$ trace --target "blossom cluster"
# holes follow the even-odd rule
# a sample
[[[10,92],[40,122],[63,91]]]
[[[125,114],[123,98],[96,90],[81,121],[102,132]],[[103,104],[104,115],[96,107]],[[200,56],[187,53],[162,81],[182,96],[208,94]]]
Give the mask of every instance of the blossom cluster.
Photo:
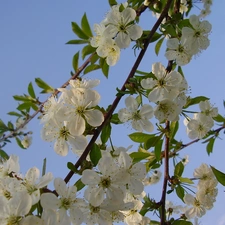
[[[41,120],[44,125],[41,134],[42,138],[46,141],[55,141],[54,148],[55,152],[61,156],[65,156],[68,154],[69,146],[71,146],[71,150],[75,153],[79,152],[84,150],[87,145],[87,139],[84,133],[86,129],[87,124],[92,127],[96,127],[101,125],[104,119],[103,113],[99,110],[95,108],[98,104],[100,99],[100,96],[98,92],[92,89],[99,84],[99,80],[81,80],[77,79],[72,81],[71,79],[69,89],[63,88],[58,89],[63,93],[58,99],[51,97],[44,105],[43,116]]]
[[[90,42],[91,46],[96,48],[96,52],[100,57],[105,58],[108,65],[112,66],[116,64],[119,59],[120,55],[120,49],[127,48],[130,44],[132,40],[136,40],[140,38],[142,34],[142,28],[135,23],[136,14],[135,10],[129,7],[127,2],[120,5],[113,6],[106,16],[106,18],[99,24],[94,24],[94,30],[97,35],[91,38]]]
[[[203,216],[206,212],[206,210],[209,210],[213,208],[213,205],[216,200],[216,198],[218,191],[217,187],[218,182],[215,177],[212,171],[212,169],[205,164],[202,164],[199,168],[195,169],[194,174],[194,178],[198,179],[197,191],[194,196],[190,194],[186,194],[184,197],[184,201],[188,206],[185,210],[185,216],[189,219],[196,217],[199,218]]]
[[[189,138],[194,139],[199,138],[197,139],[202,139],[210,130],[213,127],[214,123],[213,117],[216,117],[218,114],[218,109],[217,107],[213,107],[208,100],[204,101],[200,101],[199,105],[201,112],[197,113],[194,114],[192,119],[188,120],[186,118],[184,122],[187,127],[186,130]]]
[[[181,37],[179,38],[171,38],[167,40],[167,46],[168,50],[166,51],[165,55],[168,60],[175,60],[177,65],[182,66],[188,64],[193,56],[199,53],[203,50],[207,49],[210,43],[208,36],[211,31],[212,27],[210,23],[208,21],[204,20],[205,21],[200,21],[199,17],[195,15],[191,15],[189,19],[190,24],[191,26],[190,27],[184,26],[181,31]]]
[[[24,219],[27,214],[31,212],[32,206],[37,205],[40,200],[41,193],[41,189],[49,184],[53,177],[52,173],[46,173],[44,176],[40,177],[40,172],[38,168],[34,167],[29,169],[25,175],[20,174],[19,158],[15,155],[11,155],[8,160],[3,162],[0,166],[0,225],[16,224],[27,225],[30,223],[25,223]],[[48,223],[46,219],[45,221],[46,223],[36,223],[39,225],[44,225]],[[48,214],[49,217],[53,214]],[[29,224],[34,224],[33,222]]]
[[[84,198],[77,198],[77,186],[67,186],[64,180],[60,178],[54,178],[54,187],[56,192],[46,191],[41,190],[46,187],[53,178],[52,174],[48,173],[40,178],[39,171],[35,166],[28,170],[25,176],[19,173],[20,168],[18,156],[13,155],[6,161],[0,164],[0,220],[2,225],[12,224],[23,225],[37,224],[38,225],[78,225],[82,223],[91,224],[107,224],[111,225],[114,222],[124,221],[127,225],[142,224],[147,224],[151,221],[147,217],[143,217],[139,212],[143,206],[142,199],[145,194],[143,181],[146,175],[146,169],[143,163],[140,162],[133,165],[131,157],[122,148],[118,148],[116,155],[112,155],[109,151],[105,153],[98,163],[98,169],[95,171],[87,169],[83,171],[81,180],[86,186],[84,193]],[[40,216],[35,210],[40,203],[43,210]],[[39,215],[35,217],[35,212]]]
[[[153,132],[153,124],[148,120],[154,116],[160,122],[167,120],[171,121],[175,121],[179,120],[179,115],[181,112],[183,107],[186,103],[186,92],[188,87],[186,79],[177,71],[172,71],[168,73],[165,68],[161,63],[154,63],[152,66],[152,72],[154,77],[150,77],[142,79],[140,84],[144,91],[148,91],[148,100],[156,104],[155,108],[148,104],[142,105],[140,109],[137,100],[131,96],[127,97],[125,101],[126,108],[120,109],[118,113],[119,119],[123,122],[132,121],[132,127],[137,130],[141,132],[144,130],[148,132]]]

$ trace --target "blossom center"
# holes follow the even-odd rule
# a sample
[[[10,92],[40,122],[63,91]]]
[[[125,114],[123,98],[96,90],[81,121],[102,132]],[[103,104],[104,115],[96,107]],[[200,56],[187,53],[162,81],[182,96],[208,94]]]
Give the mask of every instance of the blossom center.
[[[102,178],[100,184],[103,188],[107,188],[111,185],[111,181],[109,177],[105,178]]]
[[[70,134],[69,130],[64,126],[60,129],[60,130],[59,134],[60,132],[59,137],[62,138],[67,141],[67,138]]]
[[[91,213],[91,214],[100,212],[100,207],[95,207],[91,205],[89,206]]]
[[[62,198],[61,201],[61,207],[65,208],[67,210],[70,208],[71,204],[71,200],[67,198]]]
[[[14,215],[11,215],[8,219],[8,220],[6,225],[18,225],[20,220],[21,220],[21,217],[18,217]]]

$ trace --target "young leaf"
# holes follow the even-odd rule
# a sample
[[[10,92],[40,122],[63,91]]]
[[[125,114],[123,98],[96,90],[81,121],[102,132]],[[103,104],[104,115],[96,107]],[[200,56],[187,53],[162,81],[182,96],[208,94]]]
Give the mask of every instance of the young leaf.
[[[225,118],[219,114],[215,117],[212,118],[217,122],[223,122],[224,123],[225,122]]]
[[[101,138],[102,143],[105,144],[108,140],[111,134],[111,125],[109,122],[107,125],[103,127],[100,138]]]
[[[67,164],[68,169],[69,169],[75,173],[78,173],[78,171],[76,167],[75,167],[73,163],[69,162]]]
[[[130,156],[133,160],[133,163],[136,163],[140,161],[149,157],[151,155],[149,153],[141,152],[132,152],[130,155]]]
[[[92,64],[88,65],[85,69],[83,73],[86,74],[90,72],[95,70],[100,69],[100,66],[96,64]]]
[[[78,23],[73,22],[71,23],[72,25],[72,29],[73,31],[79,38],[84,39],[89,39],[89,38],[82,30],[77,24]]]
[[[90,152],[90,157],[91,161],[95,167],[97,165],[99,160],[100,160],[101,156],[101,152],[99,146],[96,144],[94,144]]]
[[[0,149],[0,158],[4,160],[8,160],[9,158],[9,156],[4,150]]]
[[[157,161],[159,161],[161,158],[161,154],[162,148],[163,140],[159,140],[156,144],[154,150],[155,156]]]
[[[44,90],[40,92],[42,93],[52,93],[56,90],[54,88],[50,86],[40,78],[35,78],[35,81],[38,87],[40,87],[40,88]]]
[[[77,191],[81,190],[84,186],[85,188],[85,184],[83,184],[83,181],[82,183],[81,178],[78,180],[77,181],[75,184],[76,188],[77,186]]]
[[[184,195],[184,189],[181,185],[177,185],[175,189],[176,189],[176,193],[179,198],[183,201]]]
[[[180,163],[177,163],[175,167],[174,174],[176,176],[181,177],[182,174],[184,170],[184,166],[182,162],[178,162]]]
[[[92,37],[93,36],[89,23],[85,12],[84,14],[81,21],[81,27],[84,32],[88,37]]]
[[[215,138],[214,137],[210,138],[210,139],[206,147],[206,149],[209,156],[213,151],[213,148],[215,140]]]
[[[171,121],[170,128],[170,139],[172,140],[177,132],[179,127],[179,122],[177,121],[173,121],[172,123]]]
[[[77,72],[78,71],[79,59],[79,50],[73,57],[72,64],[74,71]]]
[[[164,40],[164,37],[162,38],[156,43],[155,48],[155,52],[157,56],[158,56],[161,46]]]
[[[0,131],[8,131],[8,128],[0,118]]]
[[[149,139],[155,136],[152,134],[147,134],[140,132],[136,132],[129,135],[129,136],[132,141],[139,143],[141,143],[145,142]]]
[[[29,111],[31,107],[31,104],[33,103],[26,102],[28,103],[23,103],[18,106],[17,109],[20,111],[26,110]]]
[[[149,139],[145,141],[144,145],[145,149],[148,149],[152,147],[156,147],[154,146],[156,145],[159,140],[160,142],[161,137],[163,136],[161,135],[157,136],[153,136],[149,138]]]
[[[103,62],[101,66],[102,70],[103,73],[106,78],[108,78],[109,69],[109,65],[107,64],[105,59],[103,59]]]
[[[8,125],[9,130],[14,130],[14,125],[9,121],[7,125]]]
[[[110,6],[117,5],[117,1],[115,0],[108,0]]]
[[[13,98],[17,101],[30,102],[34,101],[34,99],[27,95],[21,96],[23,95],[14,95]]]
[[[96,49],[94,48],[90,45],[86,45],[82,50],[82,59],[83,59],[88,55],[95,52]]]
[[[225,185],[225,174],[215,168],[216,167],[210,166],[218,182],[222,184],[224,187]]]
[[[19,147],[23,149],[27,149],[25,148],[24,147],[21,143],[21,140],[17,137],[16,136],[16,141]]]
[[[199,96],[194,98],[188,98],[187,101],[186,105],[182,108],[188,108],[189,106],[197,104],[201,102],[201,101],[205,101],[210,99],[204,96]]]
[[[194,182],[188,178],[180,177],[179,176],[179,181],[183,183],[194,184]]]
[[[36,97],[33,87],[32,82],[30,82],[28,86],[28,92],[31,97],[35,99]]]
[[[66,43],[67,44],[85,44],[89,43],[89,40],[71,40]]]
[[[16,112],[12,111],[10,112],[9,112],[6,114],[13,116],[22,117],[22,115]]]

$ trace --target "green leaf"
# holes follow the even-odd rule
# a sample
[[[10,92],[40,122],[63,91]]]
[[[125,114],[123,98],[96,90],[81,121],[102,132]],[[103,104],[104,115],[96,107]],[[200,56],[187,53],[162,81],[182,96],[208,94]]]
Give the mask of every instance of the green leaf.
[[[22,117],[22,115],[16,112],[12,111],[10,112],[9,112],[6,114],[13,116]]]
[[[80,38],[83,39],[89,39],[89,38],[82,30],[77,24],[78,23],[73,22],[71,23],[73,32]]]
[[[191,98],[189,97],[187,100],[187,102],[185,106],[182,108],[188,108],[189,106],[197,104],[201,102],[201,101],[205,101],[210,99],[204,96],[197,96],[199,97]]]
[[[176,191],[177,196],[183,201],[184,195],[184,189],[181,185],[177,185],[175,189]]]
[[[36,101],[34,99],[27,95],[22,96],[20,95],[14,95],[13,98],[17,101],[29,102]]]
[[[0,149],[0,158],[4,160],[8,160],[9,158],[9,156],[4,150]]]
[[[85,44],[89,43],[89,40],[71,40],[66,43],[67,44]]]
[[[140,132],[136,132],[129,135],[129,136],[132,141],[139,143],[141,143],[145,142],[149,139],[155,136],[152,134],[147,134]]]
[[[215,168],[216,167],[210,166],[218,182],[222,184],[224,187],[225,185],[225,174]]]
[[[9,130],[14,130],[14,125],[9,121],[7,125],[8,125]]]
[[[108,78],[109,69],[109,65],[107,64],[105,59],[102,58],[103,62],[101,66],[102,71],[105,77]]]
[[[184,78],[184,74],[181,66],[178,66],[178,71]]]
[[[79,59],[79,50],[73,57],[72,64],[74,71],[77,72],[78,71]]]
[[[90,152],[90,157],[91,161],[95,167],[97,165],[99,160],[100,160],[101,156],[101,152],[99,147],[95,142]]]
[[[160,142],[160,140],[162,136],[162,134],[158,136],[153,136],[146,140],[144,144],[145,149],[148,149],[152,147],[156,147],[154,146],[156,145],[159,140]]]
[[[93,36],[89,23],[85,12],[84,14],[81,21],[81,27],[84,32],[88,37],[92,37]]]
[[[33,103],[31,103],[31,106],[34,111],[37,111],[39,109],[37,105]]]
[[[20,111],[26,110],[29,111],[31,107],[32,103],[26,102],[28,103],[23,103],[18,106],[17,109]]]
[[[157,161],[159,161],[161,158],[161,154],[162,148],[163,140],[159,140],[156,144],[154,150],[155,156]]]
[[[117,5],[118,4],[116,0],[108,0],[110,6]]]
[[[179,126],[179,122],[177,121],[173,121],[172,123],[171,121],[170,128],[170,139],[172,140],[176,134],[178,130]]]
[[[215,138],[214,137],[210,138],[210,139],[206,147],[206,150],[209,156],[213,151],[213,148],[215,140]]]
[[[77,191],[81,190],[84,186],[85,188],[85,183],[84,185],[82,181],[81,181],[81,177],[79,180],[78,179],[74,185],[77,187]]]
[[[108,140],[111,134],[111,125],[109,122],[107,125],[103,127],[100,138],[101,138],[102,143],[105,144]]]
[[[224,123],[225,122],[225,118],[219,114],[215,117],[212,118],[217,122],[223,122]]]
[[[119,124],[123,123],[119,120],[118,115],[118,113],[114,113],[116,114],[113,114],[110,120],[111,123],[115,124]]]
[[[24,147],[21,143],[21,140],[17,137],[16,136],[16,141],[19,147],[23,149],[27,149],[25,148]]]
[[[40,87],[40,88],[44,90],[40,92],[42,93],[52,93],[56,90],[54,88],[50,86],[40,78],[35,78],[35,81],[38,87]]]
[[[8,128],[0,118],[0,130],[3,131],[8,131]]]
[[[157,56],[158,56],[161,46],[164,40],[164,37],[162,38],[156,43],[155,48],[155,52]]]
[[[176,176],[181,177],[182,174],[184,170],[184,166],[182,162],[178,162],[180,163],[177,163],[175,167],[174,174]]]
[[[28,86],[28,92],[31,97],[35,99],[36,97],[33,87],[32,82],[30,82]]]
[[[67,164],[68,169],[69,169],[75,173],[78,173],[78,171],[76,167],[75,167],[73,163],[69,162]]]
[[[140,161],[149,157],[151,155],[149,153],[141,152],[132,152],[130,155],[131,159],[132,158],[134,163],[136,163]]]
[[[82,50],[82,58],[83,60],[86,56],[95,52],[96,48],[94,48],[90,45],[86,45]]]
[[[83,73],[86,74],[90,72],[95,70],[100,69],[100,66],[96,64],[92,64],[88,65],[85,69]]]
[[[183,183],[194,184],[194,182],[188,178],[180,177],[179,176],[179,181]]]

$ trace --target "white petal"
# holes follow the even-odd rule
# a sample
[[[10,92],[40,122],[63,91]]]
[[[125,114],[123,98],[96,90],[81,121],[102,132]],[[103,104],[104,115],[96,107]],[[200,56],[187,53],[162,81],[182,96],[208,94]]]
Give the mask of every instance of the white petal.
[[[95,110],[90,110],[85,112],[85,117],[87,121],[87,123],[94,127],[100,126],[104,120],[104,117],[101,111],[97,110],[93,109]]]

